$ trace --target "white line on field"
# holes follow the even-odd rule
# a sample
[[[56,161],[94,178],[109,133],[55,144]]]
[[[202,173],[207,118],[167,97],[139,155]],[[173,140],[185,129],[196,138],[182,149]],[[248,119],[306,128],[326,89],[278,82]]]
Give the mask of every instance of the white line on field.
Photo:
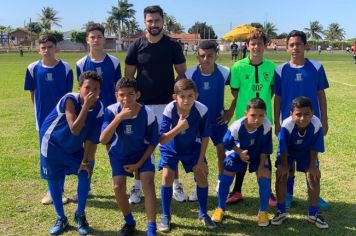
[[[346,83],[334,80],[330,79],[330,81],[341,84],[352,87],[356,87],[356,85]]]

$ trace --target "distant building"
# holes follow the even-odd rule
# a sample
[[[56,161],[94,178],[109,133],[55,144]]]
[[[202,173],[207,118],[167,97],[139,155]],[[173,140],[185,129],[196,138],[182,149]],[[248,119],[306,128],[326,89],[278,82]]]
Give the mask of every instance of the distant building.
[[[10,46],[14,46],[15,47],[19,46],[30,47],[31,45],[31,37],[36,37],[37,35],[37,34],[26,29],[19,28],[9,33],[9,36]]]

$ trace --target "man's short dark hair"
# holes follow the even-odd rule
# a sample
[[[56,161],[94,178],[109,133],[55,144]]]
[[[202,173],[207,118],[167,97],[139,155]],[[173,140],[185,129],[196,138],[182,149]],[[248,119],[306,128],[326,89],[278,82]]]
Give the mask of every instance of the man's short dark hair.
[[[87,72],[83,72],[79,77],[78,81],[78,85],[80,88],[83,84],[85,80],[93,80],[99,82],[100,86],[101,89],[102,85],[102,79],[96,72],[92,71],[85,71]]]
[[[101,32],[104,37],[105,29],[106,28],[102,27],[104,26],[98,23],[89,23],[86,28],[86,36],[88,36],[90,32],[94,31],[96,30]]]
[[[158,5],[154,5],[152,6],[147,6],[144,10],[144,18],[146,18],[146,15],[149,14],[153,14],[157,13],[163,18],[164,16],[162,8]]]
[[[183,91],[189,90],[193,90],[196,94],[197,93],[197,89],[196,85],[193,80],[188,79],[184,78],[182,78],[177,81],[174,86],[174,92],[175,94],[179,94]]]
[[[265,111],[266,111],[266,103],[260,98],[254,98],[250,100],[247,105],[246,111],[249,111],[251,109],[261,109]]]
[[[217,43],[213,40],[203,40],[205,41],[201,41],[199,44],[198,48],[201,49],[213,49],[216,53],[217,51]]]
[[[290,38],[293,37],[300,37],[304,44],[304,45],[307,44],[307,39],[306,34],[302,31],[297,30],[293,30],[288,34],[287,39],[287,45],[288,43]]]
[[[44,35],[40,36],[39,40],[39,44],[43,44],[47,42],[51,42],[55,45],[57,45],[57,40],[54,36],[50,35]]]
[[[123,77],[117,82],[115,90],[117,91],[122,88],[133,88],[137,93],[138,89],[137,84],[137,80],[133,78]]]
[[[300,96],[292,100],[291,111],[293,112],[295,108],[303,108],[307,107],[311,109],[313,111],[312,103],[310,99],[308,97]]]

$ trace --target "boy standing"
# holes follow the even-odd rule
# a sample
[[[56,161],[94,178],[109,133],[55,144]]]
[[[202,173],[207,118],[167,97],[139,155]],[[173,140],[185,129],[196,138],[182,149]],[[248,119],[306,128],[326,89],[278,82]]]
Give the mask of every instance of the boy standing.
[[[226,67],[216,64],[217,54],[217,46],[215,41],[202,41],[199,45],[197,57],[199,62],[199,65],[189,69],[185,74],[186,78],[191,79],[195,82],[198,90],[198,101],[202,103],[208,107],[208,113],[211,130],[211,138],[216,148],[218,160],[218,172],[220,175],[223,171],[223,163],[225,156],[225,151],[223,143],[223,138],[227,130],[227,125],[233,115],[236,103],[234,98],[227,112],[224,109],[224,97],[225,85],[230,84],[230,70]],[[190,201],[197,201],[196,193],[188,197]]]
[[[237,120],[243,117],[247,105],[250,100],[257,97],[262,99],[266,105],[266,117],[272,124],[272,110],[271,101],[273,94],[275,64],[271,61],[263,57],[264,51],[267,45],[267,38],[263,31],[257,29],[251,32],[245,41],[250,52],[248,57],[237,62],[231,67],[231,88],[237,99],[236,105],[235,116]],[[241,190],[245,172],[241,172],[236,175],[235,185],[227,200],[229,204],[237,202],[243,199]],[[277,203],[276,202],[273,196],[271,196],[270,203],[271,207]]]
[[[276,174],[276,188],[278,204],[278,212],[272,220],[272,225],[280,225],[287,218],[285,202],[285,196],[287,188],[287,180],[290,168],[295,161],[297,165],[297,170],[305,173],[307,182],[309,198],[308,221],[314,224],[319,228],[328,228],[329,226],[319,212],[318,200],[320,192],[320,181],[321,173],[319,169],[318,152],[324,152],[324,143],[322,126],[321,122],[313,113],[312,103],[310,99],[305,97],[296,97],[292,102],[290,116],[284,120],[278,137],[279,143],[276,165],[277,169]]]
[[[28,67],[26,72],[24,89],[30,91],[31,99],[34,105],[36,122],[36,130],[39,131],[43,122],[47,116],[53,109],[61,98],[67,93],[72,91],[73,85],[73,73],[68,63],[55,59],[55,53],[58,52],[57,41],[53,36],[44,35],[39,38],[39,47],[38,51],[41,56],[41,60],[31,63]],[[48,191],[45,197],[41,200],[42,204],[51,204],[52,201]],[[64,196],[62,197],[63,203],[67,203],[69,199]]]
[[[182,79],[176,82],[174,88],[173,101],[167,105],[163,113],[163,117],[160,132],[161,136],[160,141],[160,150],[161,156],[158,167],[161,171],[163,168],[162,177],[161,195],[162,203],[162,218],[158,229],[163,232],[170,232],[171,214],[170,209],[172,197],[172,186],[174,178],[174,172],[177,168],[179,161],[181,161],[186,172],[193,172],[197,182],[197,186],[196,190],[199,204],[199,219],[207,228],[212,229],[216,227],[215,223],[211,219],[207,212],[208,188],[208,179],[207,181],[208,170],[205,155],[209,140],[210,132],[209,122],[207,112],[207,107],[201,103],[196,101],[197,95],[197,88],[192,80]]]
[[[120,64],[119,60],[115,57],[109,54],[105,53],[104,49],[105,39],[104,35],[105,29],[101,24],[96,23],[92,23],[87,26],[86,33],[87,34],[86,41],[89,46],[89,54],[85,56],[81,59],[77,61],[76,65],[77,75],[77,79],[84,71],[94,71],[101,77],[103,82],[100,95],[100,99],[104,105],[106,107],[112,104],[116,103],[115,90],[115,86],[117,82],[121,77],[121,71]]]
[[[49,191],[53,200],[53,204],[57,215],[57,220],[50,230],[50,234],[55,235],[62,233],[68,225],[68,221],[65,215],[63,205],[61,200],[62,190],[62,184],[66,174],[74,174],[78,175],[78,204],[75,216],[75,220],[77,224],[77,230],[79,234],[84,235],[89,234],[89,225],[86,219],[85,212],[85,208],[90,185],[90,179],[94,162],[97,143],[99,143],[100,128],[103,120],[103,104],[98,100],[101,84],[101,78],[94,72],[85,72],[79,78],[78,84],[80,93],[69,93],[62,97],[53,111],[48,115],[43,124],[40,131],[41,153],[41,177],[47,179]]]
[[[138,171],[142,181],[142,185],[145,196],[145,206],[148,220],[147,229],[147,235],[151,236],[156,235],[156,200],[154,178],[154,158],[152,154],[159,140],[157,120],[153,112],[147,107],[138,103],[137,100],[141,94],[137,89],[137,81],[132,78],[122,78],[116,86],[116,94],[118,102],[106,108],[104,121],[100,138],[101,144],[110,145],[109,154],[114,186],[116,200],[124,216],[125,224],[117,235],[124,236],[133,235],[135,230],[136,223],[132,215],[128,199],[126,195],[126,176],[133,176],[133,172]]]
[[[226,204],[226,199],[229,192],[230,185],[232,184],[235,173],[242,172],[246,172],[248,164],[250,172],[256,172],[257,180],[259,187],[260,207],[258,215],[258,226],[269,226],[268,209],[268,202],[271,191],[271,162],[269,156],[272,152],[272,137],[271,124],[266,118],[266,105],[262,99],[258,98],[253,98],[248,104],[244,117],[234,122],[229,129],[224,138],[225,149],[229,150],[228,155],[224,161],[224,171],[220,177],[220,183],[218,195],[218,206],[211,219],[216,222],[221,222],[225,214]]]
[[[308,97],[311,101],[315,116],[321,120],[324,135],[327,135],[328,129],[327,102],[325,92],[329,85],[324,69],[321,63],[316,61],[305,58],[304,53],[307,47],[307,41],[305,33],[301,31],[294,30],[289,33],[287,40],[287,50],[291,55],[290,61],[281,65],[276,69],[275,78],[274,119],[275,117],[275,133],[277,136],[281,128],[280,121],[284,121],[290,114],[290,109],[293,99],[299,96],[303,96]],[[287,208],[289,208],[293,199],[294,175],[293,167],[290,174],[289,174],[286,203]],[[324,208],[328,208],[328,204],[321,197],[319,200],[320,207]]]

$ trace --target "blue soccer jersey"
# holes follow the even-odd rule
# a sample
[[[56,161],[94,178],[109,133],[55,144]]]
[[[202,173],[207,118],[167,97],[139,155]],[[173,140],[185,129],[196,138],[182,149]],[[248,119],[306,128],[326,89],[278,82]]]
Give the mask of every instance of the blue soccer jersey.
[[[190,112],[186,119],[190,127],[172,139],[165,145],[160,145],[160,149],[161,155],[167,156],[188,155],[200,153],[201,141],[202,138],[210,136],[210,129],[208,117],[207,113],[208,109],[205,105],[195,100],[195,103],[192,107]],[[160,131],[161,135],[169,131],[176,126],[179,120],[180,116],[178,113],[176,101],[173,101],[167,105],[164,111]]]
[[[250,158],[250,162],[255,162],[259,160],[261,154],[271,154],[273,150],[272,149],[272,131],[271,124],[267,118],[265,118],[263,124],[254,131],[248,131],[245,125],[246,117],[243,117],[232,124],[229,128],[224,138],[224,145],[226,150],[232,150],[234,146],[236,146],[243,150],[248,150],[248,154]],[[239,159],[238,154],[234,152],[234,153],[230,155],[235,155]]]
[[[208,74],[203,74],[198,66],[188,69],[185,74],[186,78],[193,80],[197,86],[199,95],[197,100],[202,103],[208,107],[208,113],[209,119],[213,124],[217,124],[217,118],[224,114],[224,97],[225,85],[230,85],[230,72],[229,68],[216,64],[215,63],[214,73],[207,75]]]
[[[103,82],[101,88],[100,99],[103,103],[105,107],[110,105],[116,103],[115,91],[115,87],[117,82],[121,77],[121,69],[119,60],[115,57],[107,53],[105,57],[102,61],[93,61],[88,54],[81,59],[77,61],[76,65],[77,75],[77,79],[84,71],[94,71],[98,73],[101,77]]]
[[[133,118],[124,120],[120,123],[108,144],[110,144],[109,157],[117,159],[124,163],[134,163],[140,160],[148,145],[156,146],[159,142],[158,127],[157,119],[152,111],[147,106],[142,106],[138,114]],[[104,121],[102,127],[102,131],[111,123],[117,114],[121,112],[122,108],[121,103],[116,103],[111,105],[105,109]]]
[[[69,128],[65,113],[65,103],[69,98],[74,104],[77,117],[82,109],[82,106],[80,100],[80,95],[77,93],[69,93],[62,97],[55,108],[46,118],[40,130],[41,150],[41,157],[61,162],[60,161],[65,158],[83,159],[83,143],[87,140],[97,144],[99,141],[100,131],[103,120],[104,112],[104,108],[102,103],[98,101],[93,109],[89,110],[85,123],[79,135],[74,135]]]
[[[292,100],[297,97],[302,96],[307,97],[311,99],[314,112],[315,115],[320,118],[320,110],[318,98],[318,92],[325,89],[329,87],[327,79],[323,66],[319,62],[308,59],[305,59],[305,65],[298,67],[292,67],[289,62],[283,64],[277,67],[275,75],[275,94],[281,97],[281,115],[282,121],[290,116],[290,111]]]
[[[36,128],[38,131],[41,127],[43,122],[47,116],[53,109],[61,98],[67,93],[72,91],[73,85],[73,74],[72,70],[69,65],[65,61],[60,61],[54,66],[52,67],[44,66],[41,60],[40,60],[30,64],[27,69],[25,79],[24,90],[34,91],[34,102],[36,121]]]
[[[297,160],[300,159],[310,158],[310,151],[320,152],[324,152],[324,140],[321,121],[314,115],[313,116],[310,123],[306,128],[304,134],[300,134],[297,127],[295,123],[292,119],[292,117],[289,117],[283,121],[280,132],[278,136],[279,143],[278,150],[278,157],[282,153],[287,152],[289,157]]]

